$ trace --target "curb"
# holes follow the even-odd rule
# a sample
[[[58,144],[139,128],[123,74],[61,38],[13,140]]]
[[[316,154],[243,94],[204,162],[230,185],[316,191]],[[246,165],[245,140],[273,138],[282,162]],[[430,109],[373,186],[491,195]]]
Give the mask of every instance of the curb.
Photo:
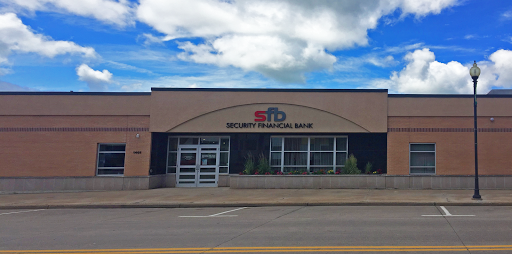
[[[219,207],[258,207],[281,206],[512,206],[512,202],[488,202],[477,201],[473,202],[362,202],[324,203],[191,203],[169,204],[88,204],[58,204],[52,205],[48,204],[30,205],[0,205],[0,210],[13,209],[103,209],[126,208],[196,208]]]

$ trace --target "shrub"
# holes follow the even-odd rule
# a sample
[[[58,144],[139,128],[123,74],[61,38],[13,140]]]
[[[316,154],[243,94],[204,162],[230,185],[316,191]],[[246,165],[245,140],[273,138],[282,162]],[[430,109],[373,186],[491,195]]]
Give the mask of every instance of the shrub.
[[[256,171],[256,169],[254,159],[251,153],[248,153],[247,157],[246,155],[246,160],[244,164],[244,168],[243,173],[247,175],[251,175],[255,173]]]
[[[258,160],[258,164],[257,168],[259,173],[262,174],[270,174],[271,170],[268,159],[262,154],[261,153]]]
[[[345,164],[345,166],[342,171],[343,174],[361,174],[361,169],[360,171],[357,167],[357,160],[353,154],[351,154],[347,160]]]
[[[365,166],[365,174],[371,174],[372,172],[372,167],[373,167],[371,162],[367,162],[367,164]]]

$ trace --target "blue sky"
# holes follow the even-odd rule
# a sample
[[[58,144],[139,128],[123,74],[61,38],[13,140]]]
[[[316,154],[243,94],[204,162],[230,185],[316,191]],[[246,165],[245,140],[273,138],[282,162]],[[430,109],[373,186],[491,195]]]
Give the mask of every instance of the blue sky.
[[[139,1],[83,0],[0,0],[0,91],[150,91],[150,87],[279,88],[386,88],[392,93],[472,93],[472,84],[468,71],[475,59],[482,70],[478,91],[485,94],[491,89],[512,88],[512,1],[504,0],[477,1],[435,0],[315,1],[271,1],[143,0]]]

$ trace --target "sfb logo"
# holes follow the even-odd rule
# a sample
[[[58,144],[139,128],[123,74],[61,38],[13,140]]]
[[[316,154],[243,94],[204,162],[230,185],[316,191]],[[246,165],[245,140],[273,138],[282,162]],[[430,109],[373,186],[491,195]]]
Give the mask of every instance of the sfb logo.
[[[256,116],[255,121],[257,122],[261,122],[267,120],[269,123],[271,120],[273,114],[274,117],[274,121],[277,122],[281,122],[285,120],[286,119],[286,115],[285,112],[281,111],[280,110],[279,112],[277,107],[275,108],[271,107],[266,111],[256,111],[254,115]]]

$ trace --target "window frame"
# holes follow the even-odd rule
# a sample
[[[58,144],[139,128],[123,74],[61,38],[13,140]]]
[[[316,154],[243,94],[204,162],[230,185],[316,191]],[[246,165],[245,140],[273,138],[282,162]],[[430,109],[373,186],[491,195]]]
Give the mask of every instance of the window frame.
[[[293,135],[289,136],[277,135],[271,135],[270,140],[269,163],[271,168],[280,168],[280,172],[285,172],[284,169],[287,168],[294,168],[305,167],[307,172],[312,173],[311,168],[326,168],[330,167],[334,172],[338,168],[344,167],[346,165],[336,165],[336,157],[337,153],[345,153],[345,162],[348,158],[348,148],[349,146],[348,135],[320,136],[322,135],[308,136],[301,136]],[[285,151],[285,138],[308,138],[307,150],[303,151]],[[307,153],[307,161],[306,165],[285,165],[284,158],[284,154],[287,152]],[[325,151],[311,151],[311,140],[316,138],[333,138],[333,150]],[[333,153],[333,160],[332,164],[328,165],[311,165],[311,153]],[[272,150],[272,138],[281,138],[281,151]],[[337,151],[337,138],[345,138],[346,140],[345,150],[341,151]],[[280,153],[281,157],[280,159],[281,163],[280,165],[272,165],[271,163],[272,153]]]
[[[97,148],[97,153],[96,172],[96,176],[117,176],[121,177],[124,176],[125,167],[126,161],[126,143],[98,143]],[[123,167],[99,167],[99,162],[100,154],[103,154],[101,153],[115,154],[119,154],[121,153],[125,154],[125,155],[123,163]],[[124,145],[124,151],[100,151],[101,144],[102,145]],[[121,169],[123,170],[123,174],[99,174],[99,169]]]
[[[409,175],[436,175],[437,173],[437,147],[436,143],[409,143]],[[434,166],[413,166],[411,165],[412,159],[411,153],[415,153],[416,152],[424,152],[422,153],[429,152],[434,153]],[[412,151],[411,148],[412,145],[434,145],[434,150],[432,151]],[[411,168],[434,168],[434,173],[413,173],[411,172]]]

